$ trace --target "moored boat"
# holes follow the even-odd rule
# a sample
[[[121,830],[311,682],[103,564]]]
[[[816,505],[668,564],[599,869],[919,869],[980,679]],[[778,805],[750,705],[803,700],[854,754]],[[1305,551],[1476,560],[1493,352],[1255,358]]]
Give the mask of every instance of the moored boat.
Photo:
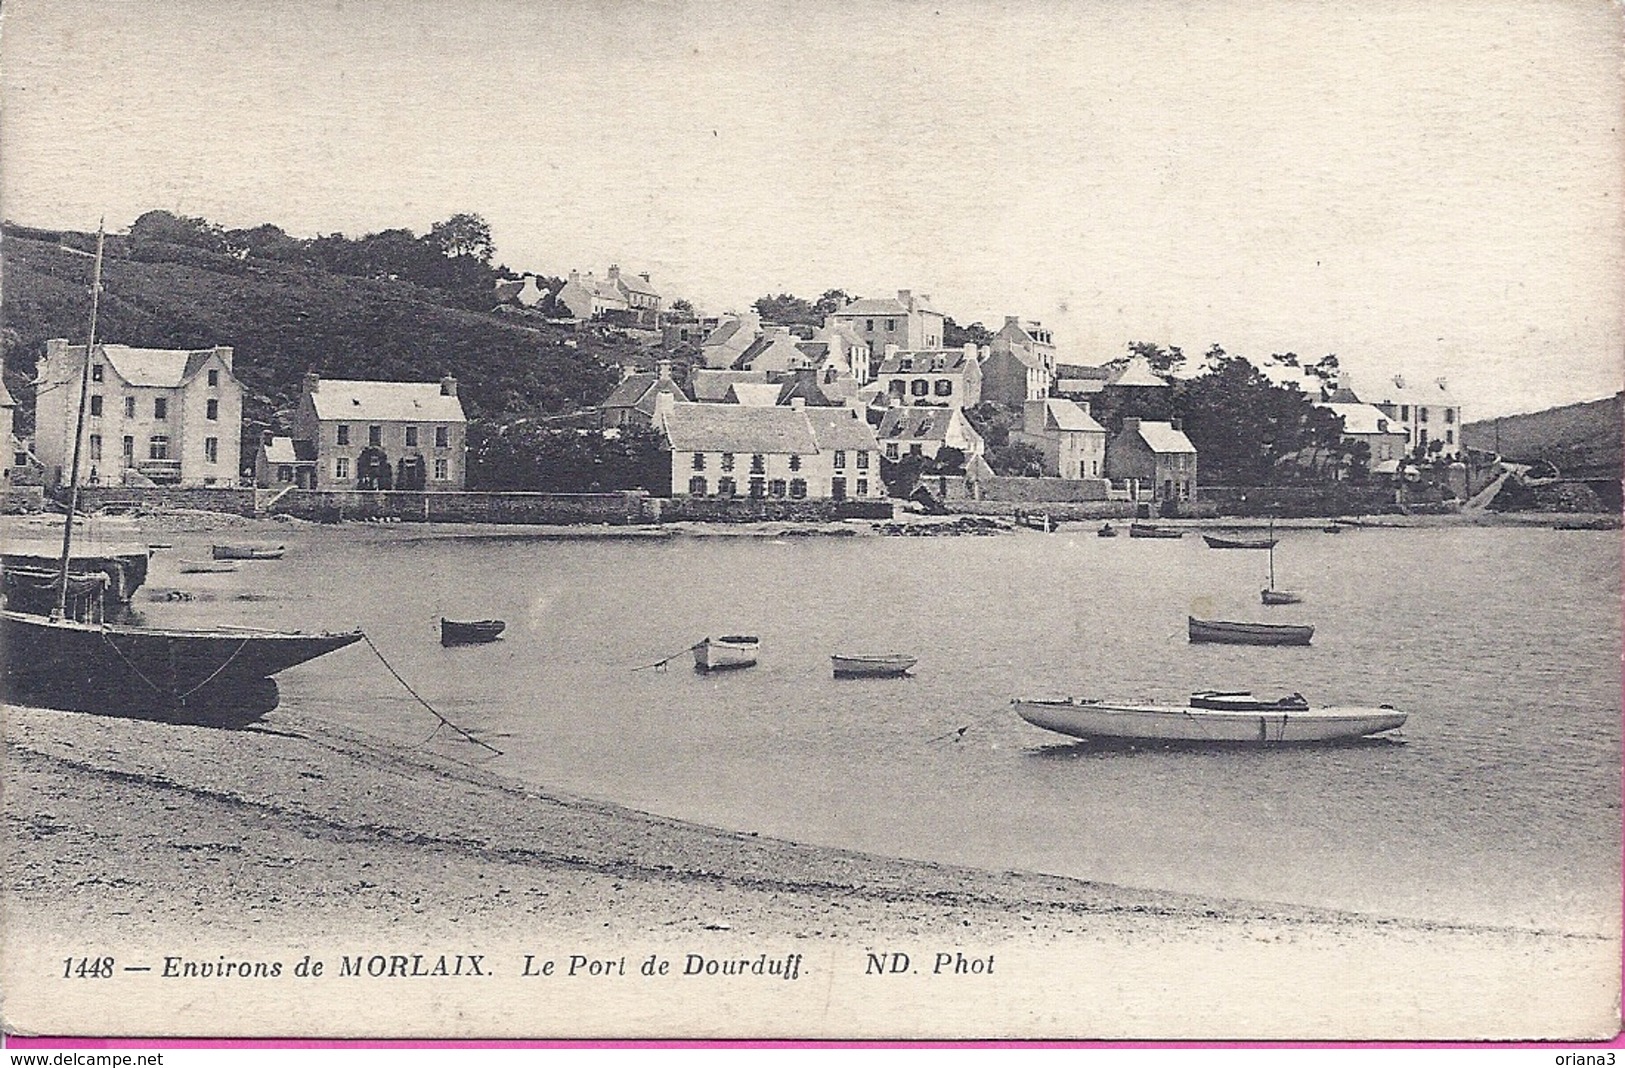
[[[238,566],[235,562],[214,560],[200,561],[182,560],[178,566],[178,571],[183,574],[224,573],[234,572],[238,570]]]
[[[1136,522],[1131,522],[1129,532],[1130,538],[1148,538],[1175,539],[1183,537],[1185,531],[1155,526],[1155,525]]]
[[[1202,620],[1188,616],[1188,640],[1193,643],[1243,644],[1252,645],[1309,645],[1316,628],[1310,625],[1275,624],[1211,620]]]
[[[904,675],[917,664],[919,658],[904,654],[836,654],[831,657],[834,676],[839,677],[895,677]]]
[[[743,668],[756,665],[760,642],[756,636],[738,635],[725,635],[717,638],[707,637],[692,647],[696,668],[702,671],[711,671]]]
[[[1202,534],[1203,539],[1210,548],[1219,549],[1248,549],[1265,550],[1273,548],[1278,540],[1273,538],[1238,538],[1207,534]]]
[[[1266,588],[1261,591],[1261,602],[1265,605],[1281,605],[1301,603],[1303,597],[1295,592],[1270,588]]]
[[[448,646],[488,643],[497,640],[505,629],[505,621],[493,619],[470,621],[456,621],[442,617],[440,622],[441,628],[441,645]]]
[[[212,558],[218,560],[268,560],[279,559],[285,554],[285,546],[277,545],[235,543],[231,544],[214,544],[211,549]]]
[[[1097,536],[1104,538],[1112,538],[1118,536],[1118,531],[1112,527],[1110,523],[1105,523],[1097,532]]]
[[[145,583],[150,567],[150,546],[129,544],[125,545],[104,545],[93,548],[71,550],[68,572],[72,579],[101,573],[108,578],[103,590],[105,610],[132,602],[137,590]],[[0,569],[9,573],[15,569],[25,574],[31,571],[61,572],[61,548],[37,541],[8,541],[0,558]]]
[[[1017,699],[1012,702],[1019,717],[1033,725],[1073,737],[1113,741],[1149,741],[1212,744],[1296,744],[1347,740],[1379,734],[1403,726],[1408,714],[1386,705],[1312,707],[1299,695],[1274,700],[1260,699],[1248,693],[1206,693],[1195,694],[1186,705],[1132,704],[1083,699]]]

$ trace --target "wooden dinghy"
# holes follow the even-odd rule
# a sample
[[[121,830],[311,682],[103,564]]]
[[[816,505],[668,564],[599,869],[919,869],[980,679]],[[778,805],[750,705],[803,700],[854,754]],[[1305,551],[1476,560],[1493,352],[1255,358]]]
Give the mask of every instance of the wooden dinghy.
[[[896,677],[904,675],[917,664],[919,658],[904,654],[836,654],[831,657],[834,675],[838,677],[861,678]]]
[[[1241,644],[1252,645],[1309,645],[1315,628],[1310,625],[1275,624],[1210,620],[1202,620],[1188,616],[1188,640],[1193,643]]]
[[[1136,522],[1131,522],[1128,536],[1135,538],[1173,539],[1182,538],[1185,531],[1172,529]]]
[[[696,669],[706,672],[750,667],[757,663],[760,642],[758,637],[745,635],[726,635],[716,638],[707,637],[693,647]]]
[[[1264,700],[1249,693],[1208,691],[1193,695],[1186,705],[1133,704],[1083,699],[1017,699],[1012,703],[1020,718],[1039,727],[1076,738],[1112,741],[1144,741],[1228,745],[1271,745],[1335,742],[1370,736],[1401,727],[1408,715],[1388,705],[1312,707],[1299,695]]]
[[[235,543],[233,544],[214,544],[211,549],[212,558],[218,560],[266,560],[279,559],[285,554],[285,547],[280,545],[246,544]]]
[[[212,561],[180,561],[178,571],[183,574],[218,573],[225,573],[234,572],[239,568],[235,562],[210,560]]]
[[[505,621],[492,619],[469,621],[450,620],[442,617],[440,622],[441,626],[441,644],[447,647],[460,645],[490,643],[497,640],[505,629]]]
[[[1276,538],[1237,538],[1206,534],[1201,535],[1208,546],[1214,549],[1247,549],[1264,550],[1271,549],[1278,543]]]

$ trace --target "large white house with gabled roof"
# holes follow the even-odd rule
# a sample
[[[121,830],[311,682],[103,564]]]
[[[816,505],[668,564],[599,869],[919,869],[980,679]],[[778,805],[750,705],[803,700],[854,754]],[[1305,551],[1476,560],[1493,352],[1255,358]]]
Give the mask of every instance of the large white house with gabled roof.
[[[457,394],[457,380],[448,374],[436,384],[327,379],[308,372],[295,418],[293,440],[315,456],[314,490],[401,489],[448,491],[463,490],[466,474],[466,417]]]
[[[80,476],[82,483],[120,486],[129,484],[234,487],[239,480],[242,387],[232,372],[233,348],[226,346],[192,350],[139,348],[118,344],[101,344],[90,362],[83,441],[80,451]],[[38,370],[39,384],[35,399],[36,453],[52,485],[70,481],[81,377],[86,364],[86,346],[72,346],[64,339],[50,339]]]
[[[941,348],[943,341],[945,316],[930,305],[929,295],[915,295],[909,290],[899,290],[895,298],[878,298],[856,299],[826,317],[826,327],[843,327],[866,347],[872,359],[884,353],[888,345],[913,350]]]
[[[665,431],[671,452],[672,494],[700,497],[748,497],[758,499],[820,499],[881,498],[886,493],[879,477],[879,453],[873,431],[854,409],[733,404],[677,403],[665,414]]]

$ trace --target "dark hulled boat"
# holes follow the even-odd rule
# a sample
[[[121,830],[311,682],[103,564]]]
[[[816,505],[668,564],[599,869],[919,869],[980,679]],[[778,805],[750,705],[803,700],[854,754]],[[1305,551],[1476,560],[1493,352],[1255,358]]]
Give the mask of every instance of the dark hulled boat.
[[[1274,538],[1240,538],[1206,534],[1202,534],[1203,539],[1210,548],[1219,549],[1250,549],[1265,550],[1273,548],[1278,540]]]
[[[1206,620],[1188,617],[1188,636],[1191,643],[1241,644],[1252,645],[1309,645],[1315,629],[1312,625],[1275,624]]]
[[[448,647],[459,645],[488,643],[497,640],[505,629],[505,621],[493,619],[470,621],[459,621],[441,618],[441,644]]]
[[[1183,530],[1160,527],[1150,524],[1131,522],[1129,532],[1130,538],[1173,539],[1183,538]]]

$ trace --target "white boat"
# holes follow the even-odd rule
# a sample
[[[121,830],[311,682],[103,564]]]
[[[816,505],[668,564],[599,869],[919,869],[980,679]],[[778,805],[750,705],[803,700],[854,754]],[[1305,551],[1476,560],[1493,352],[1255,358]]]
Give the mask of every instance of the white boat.
[[[918,658],[904,654],[836,654],[831,656],[834,675],[838,677],[891,677],[902,676],[918,663]]]
[[[1222,744],[1286,744],[1324,742],[1360,738],[1399,728],[1407,719],[1407,714],[1389,706],[1339,706],[1311,707],[1298,695],[1277,700],[1261,699],[1247,693],[1207,693],[1196,693],[1186,705],[1140,705],[1084,699],[1017,699],[1012,702],[1019,717],[1036,726],[1077,738],[1120,741],[1133,740]]]
[[[756,636],[738,635],[725,635],[717,638],[708,637],[692,647],[696,665],[701,672],[742,668],[757,664],[760,641]]]

